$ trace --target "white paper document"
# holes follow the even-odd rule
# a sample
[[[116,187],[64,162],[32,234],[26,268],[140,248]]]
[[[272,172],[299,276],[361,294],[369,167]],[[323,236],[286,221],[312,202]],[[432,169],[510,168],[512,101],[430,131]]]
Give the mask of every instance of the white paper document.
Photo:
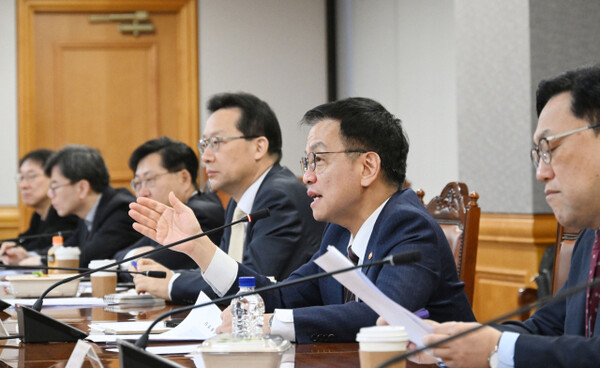
[[[200,308],[193,309],[183,321],[178,326],[160,334],[151,334],[149,339],[152,341],[187,341],[204,340],[215,335],[215,330],[221,324],[220,309],[213,304]],[[97,343],[100,342],[114,342],[118,339],[135,340],[142,334],[111,335],[99,334],[90,334],[87,339]],[[211,301],[205,293],[201,292],[195,304],[197,305]]]
[[[89,325],[91,333],[101,333],[109,335],[114,334],[122,335],[127,334],[141,334],[145,332],[153,321],[129,321],[127,322],[102,322],[92,323]],[[159,333],[168,331],[171,328],[166,327],[164,321],[161,321],[154,326],[151,333]]]
[[[65,298],[44,298],[43,303],[43,307],[58,306],[70,306],[68,307],[77,306],[85,307],[98,306],[105,306],[107,305],[102,298],[88,297],[69,297]],[[12,305],[18,304],[28,306],[32,306],[37,300],[37,298],[27,298],[25,299],[2,299],[6,302]]]
[[[153,354],[159,355],[182,354],[189,354],[196,350],[200,345],[196,344],[189,344],[187,345],[179,345],[157,346],[151,346],[146,348],[145,350]],[[120,350],[117,348],[110,348],[106,351],[114,352],[118,352]]]
[[[423,336],[433,332],[433,328],[421,319],[382,293],[359,269],[334,275],[333,277],[381,316],[391,325],[404,326],[410,340],[415,343],[419,347],[423,347],[422,340]],[[334,247],[330,245],[327,252],[315,260],[315,263],[328,272],[353,266],[349,259],[340,252]]]

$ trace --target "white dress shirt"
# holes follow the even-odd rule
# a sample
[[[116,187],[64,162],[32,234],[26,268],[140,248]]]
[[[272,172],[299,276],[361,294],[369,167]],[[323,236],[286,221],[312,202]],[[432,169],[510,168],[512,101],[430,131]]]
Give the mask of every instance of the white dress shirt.
[[[234,260],[226,253],[218,247],[210,264],[202,275],[205,280],[208,284],[215,292],[218,296],[223,296],[231,287],[236,280],[238,269],[238,263]],[[253,204],[257,193],[266,176],[271,171],[272,165],[253,183],[246,189],[237,205],[243,211],[248,214],[251,213]],[[171,296],[172,287],[174,282],[180,274],[176,272],[171,279],[168,286],[168,294]],[[244,223],[245,229],[248,223]]]

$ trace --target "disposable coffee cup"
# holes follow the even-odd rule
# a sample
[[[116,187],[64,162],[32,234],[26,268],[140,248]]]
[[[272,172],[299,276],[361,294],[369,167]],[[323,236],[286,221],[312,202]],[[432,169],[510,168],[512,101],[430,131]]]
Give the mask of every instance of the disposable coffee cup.
[[[109,272],[99,271],[90,275],[92,287],[92,296],[102,298],[108,294],[112,294],[116,292],[117,276],[117,272]],[[89,269],[95,269],[115,262],[114,260],[106,259],[101,260],[92,260],[89,264]],[[109,268],[116,270],[116,266]]]
[[[55,251],[56,267],[78,268],[81,251],[78,247],[60,247]],[[60,270],[56,270],[56,273],[62,274],[73,273],[78,273],[79,271]]]
[[[408,343],[408,336],[404,328],[400,326],[376,326],[372,327],[362,328],[355,339],[359,342],[359,346],[360,368],[374,368],[395,357],[406,352]],[[405,360],[389,366],[405,368]]]

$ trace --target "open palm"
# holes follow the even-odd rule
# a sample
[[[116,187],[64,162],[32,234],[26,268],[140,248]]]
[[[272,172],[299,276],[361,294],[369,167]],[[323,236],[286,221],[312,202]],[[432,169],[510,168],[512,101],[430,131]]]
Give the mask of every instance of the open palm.
[[[173,193],[170,193],[169,197],[172,207],[167,206],[151,199],[141,197],[135,202],[131,204],[129,214],[136,222],[133,226],[137,231],[161,244],[166,245],[200,233],[202,230],[192,210],[177,199]],[[186,253],[191,250],[192,242],[186,242],[171,249]]]

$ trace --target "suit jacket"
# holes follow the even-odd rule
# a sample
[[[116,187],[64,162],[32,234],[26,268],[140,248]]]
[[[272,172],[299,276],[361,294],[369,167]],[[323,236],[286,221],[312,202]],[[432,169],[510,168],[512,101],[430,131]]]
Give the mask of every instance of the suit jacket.
[[[121,188],[115,189],[109,186],[103,192],[94,217],[91,231],[88,232],[87,228],[83,219],[79,219],[77,228],[70,238],[65,242],[65,246],[79,247],[81,251],[80,260],[80,267],[87,267],[90,261],[96,259],[112,259],[116,252],[126,247],[139,239],[142,235],[132,228],[133,220],[128,216],[129,203],[135,201],[135,197],[125,188]]]
[[[310,206],[311,200],[306,193],[306,188],[290,170],[276,163],[268,173],[258,189],[252,208],[252,212],[269,207],[270,216],[254,223],[247,223],[242,263],[252,270],[264,275],[273,276],[279,280],[285,278],[294,270],[309,260],[318,248],[325,225],[314,220]],[[181,275],[174,281],[171,292],[171,298],[176,303],[193,304],[196,300],[199,292],[203,291],[212,298],[217,297],[210,287],[204,280],[198,270],[182,271]],[[219,246],[224,252],[228,253],[231,228],[226,228]],[[225,223],[231,222],[236,204],[232,199],[227,208]]]
[[[600,361],[600,318],[597,318],[593,329],[594,333],[592,338],[585,338],[585,314],[586,292],[580,292],[561,301],[546,305],[538,310],[525,322],[511,321],[497,327],[504,331],[515,331],[521,333],[516,343],[514,359],[516,367],[587,367],[598,366]],[[587,229],[581,233],[574,247],[568,279],[561,291],[588,281],[591,252],[594,241],[595,234],[593,230]]]
[[[204,232],[223,225],[224,215],[225,212],[218,196],[214,193],[206,193],[198,192],[190,197],[185,204],[192,209]],[[152,259],[171,269],[179,269],[194,268],[198,266],[190,257],[183,253],[168,249],[151,255],[148,258]],[[129,251],[143,246],[162,247],[162,245],[147,237],[143,237],[131,245],[118,252],[115,258],[121,261]],[[222,237],[224,231],[220,230],[208,236],[214,243],[218,243]],[[132,281],[131,275],[122,272],[120,279],[124,281]]]
[[[474,316],[464,290],[464,284],[459,280],[453,256],[445,236],[439,225],[428,213],[412,190],[406,189],[395,193],[386,204],[377,219],[366,249],[366,256],[375,260],[404,251],[421,250],[422,261],[400,266],[381,265],[363,268],[363,272],[383,293],[409,310],[415,311],[421,308],[428,308],[431,319],[441,322],[454,320],[463,321],[475,321]],[[300,343],[317,342],[352,342],[361,327],[374,325],[378,316],[366,303],[353,301],[343,304],[343,286],[333,278],[327,277],[263,294],[267,313],[277,308],[293,309],[296,341]],[[320,249],[313,259],[291,274],[289,280],[323,272],[313,261],[326,251],[328,245],[333,245],[345,255],[350,236],[349,230],[330,223],[325,230]],[[239,268],[238,276],[256,276],[258,287],[266,286],[270,281],[242,264]],[[234,285],[227,294],[238,292]]]
[[[51,205],[48,214],[45,220],[42,220],[38,213],[34,212],[31,218],[29,229],[23,233],[19,235],[19,237],[24,236],[47,234],[53,234],[62,231],[74,230],[77,226],[78,220],[77,216],[71,215],[63,217],[59,216],[54,208]],[[35,251],[41,254],[46,254],[51,245],[51,235],[49,236],[40,238],[23,240],[20,244],[28,251]],[[65,234],[63,238],[68,239],[71,234]]]

